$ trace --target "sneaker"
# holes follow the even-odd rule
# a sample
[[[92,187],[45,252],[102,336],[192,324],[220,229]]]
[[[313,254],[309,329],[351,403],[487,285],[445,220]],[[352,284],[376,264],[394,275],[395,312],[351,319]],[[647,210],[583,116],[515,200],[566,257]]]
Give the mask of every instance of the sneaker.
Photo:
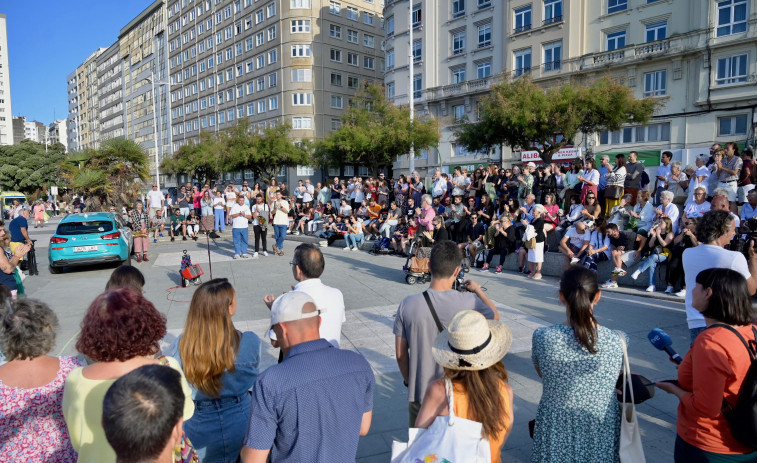
[[[631,278],[634,280],[638,279],[641,273],[638,269],[631,274]]]
[[[651,285],[647,287],[645,291],[648,292],[655,292],[656,290],[656,289],[655,285]]]
[[[502,266],[497,266],[495,272],[497,273],[501,273],[502,271]]]
[[[239,255],[237,254],[236,253],[233,257],[234,260],[239,259]]]
[[[268,255],[267,251],[263,251],[262,254],[264,257],[267,257]]]
[[[674,291],[674,287],[672,286],[667,286],[664,292],[664,293],[669,294],[673,293]]]
[[[175,238],[173,237],[171,237],[170,241],[173,242],[175,241]]]
[[[162,237],[163,237],[163,233],[159,233],[159,236]]]
[[[357,247],[352,248],[352,251],[359,251],[360,249],[360,248],[356,246]]]
[[[154,243],[157,243],[158,239],[157,241],[157,238],[154,238]]]
[[[489,265],[486,263],[485,262],[481,268],[482,272],[483,270],[487,270],[489,269]]]
[[[249,258],[252,256],[248,255],[250,254],[244,253],[239,256],[242,258]]]
[[[627,273],[624,269],[620,268],[616,269],[612,272],[613,277],[614,276],[618,276],[621,277],[626,275]]]
[[[675,296],[682,298],[685,298],[686,294],[686,289],[684,288],[685,289],[681,289],[679,292],[675,293]]]
[[[600,286],[604,289],[609,289],[618,288],[618,286],[617,282],[609,280]]]
[[[254,252],[252,256],[254,257],[252,258],[256,258],[259,257],[259,253],[258,252]]]
[[[301,234],[300,233],[299,231],[295,231],[294,233],[293,231],[293,235],[297,236]]]
[[[352,249],[351,248],[350,246],[347,246],[343,248],[344,251],[348,251]]]
[[[570,264],[572,265],[577,263],[581,260],[575,257],[571,259]]]

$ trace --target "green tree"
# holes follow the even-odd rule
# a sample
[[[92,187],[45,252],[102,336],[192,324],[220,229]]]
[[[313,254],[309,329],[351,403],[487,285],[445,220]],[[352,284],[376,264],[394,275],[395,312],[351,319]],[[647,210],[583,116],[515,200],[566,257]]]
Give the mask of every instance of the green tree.
[[[395,106],[386,98],[384,88],[376,83],[367,87],[357,95],[355,101],[342,118],[342,126],[316,145],[315,152],[316,163],[321,167],[332,166],[357,165],[368,167],[375,176],[381,168],[390,167],[397,157],[408,153],[412,144],[419,156],[420,151],[437,145],[439,137],[437,120],[430,118],[417,118],[411,122],[408,107]]]
[[[170,174],[187,174],[192,178],[196,179],[202,183],[207,183],[218,178],[225,169],[222,162],[221,154],[224,150],[215,133],[207,132],[201,132],[199,141],[182,146],[172,156],[164,158],[161,164],[161,168],[162,172]]]
[[[490,94],[480,100],[479,122],[464,122],[456,132],[457,140],[468,149],[474,151],[487,150],[503,144],[519,150],[536,149],[545,163],[551,162],[553,154],[566,145],[572,144],[578,133],[591,134],[604,129],[615,130],[628,123],[642,124],[648,121],[661,103],[653,99],[637,100],[629,88],[605,77],[587,86],[569,84],[545,89],[526,78],[516,80],[497,84],[491,90]]]
[[[244,168],[252,170],[257,178],[262,178],[266,183],[279,174],[284,167],[294,167],[298,165],[312,165],[312,142],[308,140],[293,141],[290,134],[292,128],[289,122],[266,128],[259,134],[252,134],[250,146],[246,150],[247,156],[243,165],[238,165],[237,169]]]
[[[149,178],[149,171],[147,155],[144,149],[134,141],[123,139],[113,139],[104,142],[99,149],[72,153],[59,164],[63,178],[67,181],[68,187],[74,191],[83,193],[86,198],[86,204],[88,208],[98,210],[104,205],[120,206],[126,204],[132,204],[139,196],[142,182]]]
[[[65,147],[59,143],[49,145],[46,153],[45,145],[29,140],[24,140],[16,145],[0,147],[0,189],[18,191],[27,194],[33,194],[37,195],[44,192],[45,187],[56,182],[59,176],[59,169],[57,164],[65,157]]]

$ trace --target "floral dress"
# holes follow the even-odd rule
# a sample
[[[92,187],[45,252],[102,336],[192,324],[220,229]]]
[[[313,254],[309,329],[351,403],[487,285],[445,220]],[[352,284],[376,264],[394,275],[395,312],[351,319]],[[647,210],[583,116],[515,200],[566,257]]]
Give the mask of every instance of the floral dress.
[[[590,353],[577,341],[572,327],[565,325],[556,325],[535,330],[532,339],[532,360],[542,373],[543,391],[537,413],[531,463],[555,462],[618,463],[619,459],[620,408],[615,391],[615,386],[623,361],[622,347],[617,333],[602,326],[597,327],[596,355]]]
[[[50,383],[37,388],[25,389],[6,386],[0,380],[0,461],[73,463],[77,461],[77,454],[73,449],[61,407],[65,378],[75,368],[81,366],[77,357],[59,357],[60,366],[57,375]]]

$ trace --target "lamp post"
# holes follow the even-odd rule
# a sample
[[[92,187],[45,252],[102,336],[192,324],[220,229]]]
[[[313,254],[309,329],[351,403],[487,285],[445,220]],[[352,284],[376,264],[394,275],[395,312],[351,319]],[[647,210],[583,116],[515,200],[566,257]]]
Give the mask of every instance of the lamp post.
[[[156,184],[160,192],[159,165],[159,151],[162,151],[163,139],[161,128],[160,137],[158,137],[158,122],[161,118],[160,111],[160,99],[156,89],[157,89],[156,85],[171,85],[167,82],[155,81],[154,73],[151,69],[151,76],[146,79],[151,82],[154,108],[153,106],[153,116],[154,122],[153,126],[155,149],[155,156]]]
[[[408,14],[409,26],[409,51],[408,55],[409,59],[409,105],[411,128],[411,135],[414,117],[414,61],[413,38],[413,4],[412,0],[408,0],[409,10]],[[409,153],[409,173],[412,173],[415,169],[415,160],[414,143],[411,142]]]

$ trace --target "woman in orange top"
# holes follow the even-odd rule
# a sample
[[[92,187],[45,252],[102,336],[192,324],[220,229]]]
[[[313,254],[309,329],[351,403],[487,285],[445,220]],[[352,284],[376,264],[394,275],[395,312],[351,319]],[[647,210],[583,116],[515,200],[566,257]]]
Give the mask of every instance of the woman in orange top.
[[[434,358],[444,369],[444,376],[429,385],[415,424],[418,428],[428,428],[437,416],[449,416],[449,409],[445,386],[446,381],[451,381],[455,416],[482,423],[482,435],[489,440],[492,463],[501,463],[501,450],[512,428],[513,418],[513,392],[507,381],[507,373],[502,360],[512,342],[512,332],[505,323],[486,319],[480,313],[470,310],[464,310],[455,315],[447,328],[437,336],[432,351]]]
[[[693,306],[705,316],[708,328],[697,337],[678,370],[678,384],[671,382],[657,382],[658,387],[677,396],[681,400],[678,408],[677,433],[674,456],[675,462],[690,463],[715,461],[720,462],[757,462],[757,453],[737,440],[732,433],[728,422],[722,412],[724,399],[731,407],[736,404],[739,392],[751,362],[749,353],[740,338],[726,327],[713,324],[726,324],[737,330],[747,342],[757,339],[757,330],[752,323],[755,316],[751,303],[746,280],[740,273],[729,269],[706,269],[696,276],[696,286],[693,290]]]

